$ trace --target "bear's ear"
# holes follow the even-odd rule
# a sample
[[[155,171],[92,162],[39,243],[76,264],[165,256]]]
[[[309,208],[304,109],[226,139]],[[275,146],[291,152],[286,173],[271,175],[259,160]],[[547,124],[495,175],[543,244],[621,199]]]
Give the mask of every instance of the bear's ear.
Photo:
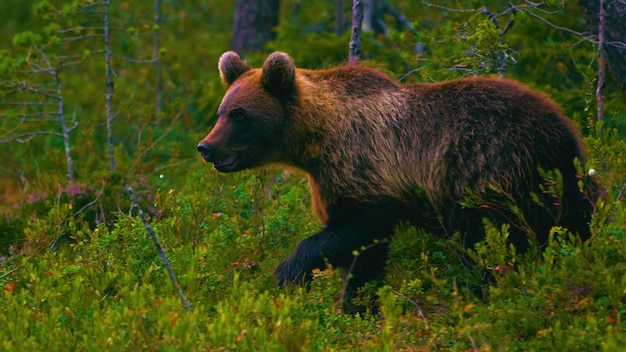
[[[262,86],[271,94],[278,96],[283,96],[292,92],[295,80],[295,65],[289,55],[279,52],[275,52],[270,54],[264,63],[262,71]]]
[[[224,83],[229,86],[238,78],[244,73],[250,69],[250,67],[247,63],[243,62],[237,53],[232,51],[228,51],[221,55],[218,66],[221,78]]]

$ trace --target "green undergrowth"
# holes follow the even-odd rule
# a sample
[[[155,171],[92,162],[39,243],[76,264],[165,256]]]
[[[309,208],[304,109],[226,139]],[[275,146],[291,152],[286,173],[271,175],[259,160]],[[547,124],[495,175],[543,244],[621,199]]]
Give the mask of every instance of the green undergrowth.
[[[563,229],[554,228],[547,250],[518,255],[506,244],[506,226],[499,230],[486,223],[487,239],[466,255],[476,265],[472,270],[463,265],[456,241],[441,239],[403,224],[398,227],[383,288],[367,287],[360,299],[378,302],[378,315],[350,315],[341,312],[341,273],[335,269],[319,271],[308,289],[300,287],[277,288],[272,274],[276,265],[291,252],[298,241],[317,230],[319,225],[311,214],[306,179],[300,174],[277,169],[221,175],[199,164],[178,187],[165,179],[159,179],[151,195],[144,194],[140,202],[162,244],[192,311],[186,311],[144,226],[134,209],[121,209],[113,221],[94,225],[76,216],[71,203],[57,203],[45,213],[29,218],[23,226],[23,241],[2,254],[0,266],[0,350],[148,350],[171,351],[195,350],[322,351],[334,350],[393,351],[503,350],[616,351],[626,347],[626,208],[623,204],[625,176],[616,170],[626,167],[626,146],[618,131],[598,126],[595,134],[587,138],[591,163],[608,191],[598,203],[593,225],[594,237],[582,244]]]
[[[114,131],[116,170],[110,170],[106,154],[104,58],[95,52],[103,47],[99,37],[71,46],[43,47],[51,61],[77,55],[84,61],[61,71],[66,117],[81,121],[70,137],[77,178],[68,184],[63,142],[53,135],[1,148],[0,185],[0,351],[544,351],[626,351],[626,116],[623,96],[610,79],[604,89],[604,122],[596,122],[597,48],[524,12],[510,13],[508,2],[486,1],[479,5],[490,12],[443,11],[447,9],[478,8],[473,2],[446,1],[433,6],[421,1],[389,1],[414,23],[414,32],[389,25],[388,36],[365,30],[362,35],[363,64],[376,66],[402,82],[432,82],[463,76],[503,74],[550,95],[583,132],[588,152],[587,164],[606,191],[596,205],[591,240],[582,244],[560,227],[554,229],[547,250],[517,255],[505,242],[507,230],[486,224],[487,240],[462,255],[459,244],[401,224],[397,227],[383,287],[366,286],[355,304],[377,306],[378,314],[353,315],[341,313],[341,272],[332,268],[316,272],[311,286],[278,288],[272,272],[302,239],[318,230],[320,225],[311,213],[307,181],[300,173],[275,168],[220,175],[201,162],[195,147],[214,123],[224,90],[216,66],[219,56],[229,49],[235,1],[163,1],[163,22],[153,26],[152,4],[143,2],[111,2],[116,36],[111,42],[115,60]],[[261,51],[243,56],[258,68],[271,50],[287,51],[302,68],[331,67],[346,61],[350,32],[347,20],[341,33],[335,34],[335,2],[283,1],[275,38]],[[8,58],[22,63],[33,51],[11,45],[14,37],[25,39],[64,23],[61,18],[47,19],[33,15],[32,6],[40,1],[0,2],[0,12],[7,14],[0,25],[0,56],[6,76]],[[187,310],[125,188],[130,183],[165,252],[191,310]],[[587,32],[576,6],[559,1],[547,3],[545,15],[560,8],[549,20],[558,27]],[[130,62],[152,58],[153,32],[159,28],[164,106],[157,110],[154,97],[158,86],[153,62]],[[0,132],[15,130],[3,108]],[[3,91],[3,102],[14,102],[13,88]],[[23,82],[18,70],[1,81]],[[60,6],[66,3],[92,5],[84,1],[45,1]],[[352,5],[344,0],[344,15],[348,21]]]

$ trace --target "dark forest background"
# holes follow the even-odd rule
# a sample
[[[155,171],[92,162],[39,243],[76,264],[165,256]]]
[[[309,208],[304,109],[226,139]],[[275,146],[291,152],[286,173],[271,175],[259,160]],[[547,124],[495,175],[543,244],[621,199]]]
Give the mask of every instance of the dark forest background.
[[[272,270],[298,242],[320,226],[311,215],[306,179],[297,172],[271,168],[230,175],[218,174],[200,160],[195,145],[212,127],[224,89],[217,70],[217,60],[224,51],[235,50],[257,68],[272,50],[288,52],[299,67],[316,69],[347,63],[352,21],[352,1],[247,0],[227,1],[165,0],[141,1],[0,1],[0,196],[0,334],[0,349],[13,350],[481,350],[618,350],[626,345],[626,245],[626,208],[623,204],[626,181],[626,31],[626,7],[622,1],[401,1],[363,0],[364,18],[361,37],[361,64],[379,67],[403,83],[440,81],[469,75],[497,75],[515,79],[554,98],[583,134],[590,158],[587,165],[608,189],[597,207],[593,239],[581,245],[563,229],[554,229],[554,238],[546,252],[517,256],[505,243],[506,230],[487,227],[488,239],[469,255],[496,278],[487,298],[476,297],[471,288],[481,280],[458,262],[455,243],[410,228],[398,227],[385,286],[362,296],[380,302],[381,315],[354,316],[340,313],[341,274],[330,269],[319,272],[310,288],[279,290],[273,283]],[[150,238],[151,229],[158,235],[179,283],[173,284]],[[189,300],[181,304],[178,287]],[[143,223],[137,205],[145,212]]]

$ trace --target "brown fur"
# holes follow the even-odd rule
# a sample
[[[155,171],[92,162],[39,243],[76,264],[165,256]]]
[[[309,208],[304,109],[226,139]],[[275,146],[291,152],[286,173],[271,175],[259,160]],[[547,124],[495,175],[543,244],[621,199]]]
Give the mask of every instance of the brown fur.
[[[510,222],[520,230],[511,240],[519,247],[527,246],[526,232],[535,232],[541,244],[545,241],[551,226],[561,224],[581,233],[583,238],[589,238],[588,222],[595,197],[585,198],[576,185],[579,177],[573,164],[575,157],[585,162],[579,134],[557,106],[544,96],[510,80],[495,78],[465,78],[446,82],[401,86],[376,69],[360,67],[342,67],[326,70],[298,70],[286,54],[276,53],[269,56],[262,69],[251,69],[233,53],[226,53],[220,60],[221,75],[229,88],[218,111],[218,121],[215,127],[198,145],[203,157],[221,171],[230,172],[275,162],[298,168],[308,173],[314,211],[327,228],[301,245],[277,271],[280,280],[291,280],[298,270],[307,270],[320,265],[317,256],[342,257],[338,249],[327,250],[327,237],[360,246],[378,235],[349,225],[371,221],[364,214],[378,214],[389,222],[376,231],[384,233],[379,238],[388,238],[396,219],[416,220],[410,215],[419,212],[416,190],[423,190],[434,212],[443,216],[444,233],[460,231],[469,237],[468,245],[481,239],[483,215],[498,223]],[[564,175],[564,193],[561,204],[555,206],[551,197],[541,194],[539,168],[550,170],[557,169]],[[468,195],[474,195],[481,205],[475,213],[458,204]],[[526,219],[517,219],[504,202],[518,205]],[[531,192],[538,193],[545,205],[539,208],[530,197]],[[294,264],[304,256],[310,263]],[[423,218],[413,222],[419,226]]]
[[[422,188],[437,209],[461,199],[469,187],[476,195],[484,193],[488,185],[493,185],[509,194],[514,194],[522,184],[528,190],[531,179],[536,153],[552,153],[559,149],[564,135],[572,138],[571,145],[577,148],[570,153],[582,152],[577,132],[554,104],[543,96],[512,81],[495,78],[469,78],[440,83],[402,87],[372,69],[342,67],[326,71],[301,71],[296,82],[298,92],[315,92],[298,96],[292,122],[282,145],[290,149],[282,162],[311,172],[316,211],[323,222],[326,204],[344,196],[366,202],[375,197],[388,197],[409,201],[413,189]],[[476,124],[471,114],[477,111],[496,111],[512,118],[508,121],[486,121]],[[501,153],[505,142],[511,146],[509,155]],[[315,168],[316,160],[325,160],[324,168]],[[370,91],[354,86],[356,82]],[[459,164],[452,164],[450,158],[457,160]]]

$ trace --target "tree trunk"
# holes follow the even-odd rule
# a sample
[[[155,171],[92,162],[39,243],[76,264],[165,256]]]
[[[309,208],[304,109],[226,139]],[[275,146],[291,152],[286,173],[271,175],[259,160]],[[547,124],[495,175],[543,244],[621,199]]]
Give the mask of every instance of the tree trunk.
[[[361,51],[361,33],[363,18],[363,2],[360,0],[353,0],[352,32],[351,39],[349,45],[349,65],[353,66],[357,65],[360,59]]]
[[[609,71],[624,95],[626,95],[626,2],[618,0],[605,0],[604,48],[604,52]],[[600,0],[578,0],[579,5],[585,18],[587,24],[591,32],[598,35],[598,30],[600,7]]]
[[[274,37],[273,29],[278,23],[280,0],[237,0],[233,28],[233,36],[231,46],[233,50],[240,54],[257,51],[261,50],[266,42]]]

